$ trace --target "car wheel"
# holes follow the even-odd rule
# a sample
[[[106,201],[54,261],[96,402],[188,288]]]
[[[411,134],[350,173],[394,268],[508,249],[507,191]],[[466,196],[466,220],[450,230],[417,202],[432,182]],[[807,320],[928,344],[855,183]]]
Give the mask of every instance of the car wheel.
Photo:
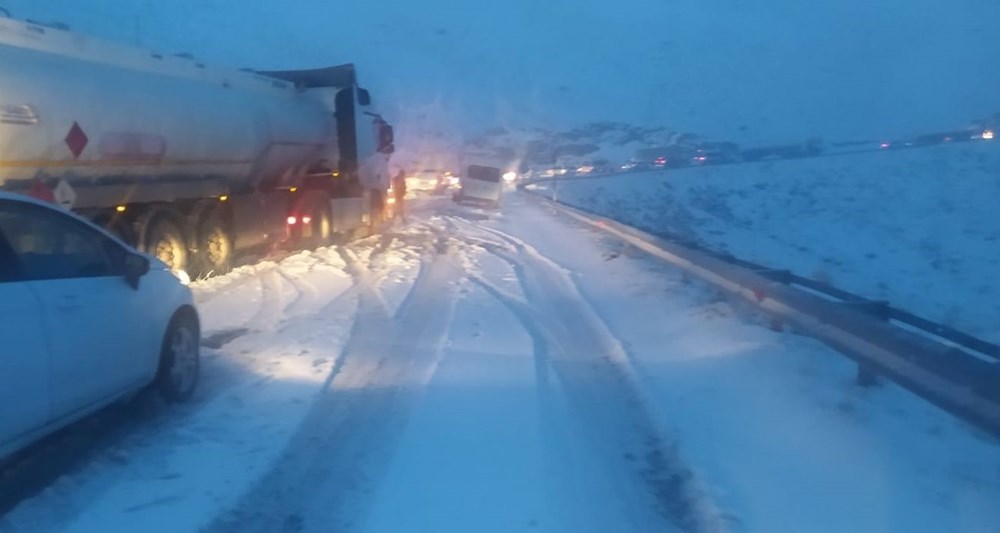
[[[161,395],[169,402],[182,402],[190,398],[194,391],[198,382],[200,367],[200,339],[197,321],[189,315],[177,314],[171,322],[164,337],[160,358],[159,368],[155,384]]]

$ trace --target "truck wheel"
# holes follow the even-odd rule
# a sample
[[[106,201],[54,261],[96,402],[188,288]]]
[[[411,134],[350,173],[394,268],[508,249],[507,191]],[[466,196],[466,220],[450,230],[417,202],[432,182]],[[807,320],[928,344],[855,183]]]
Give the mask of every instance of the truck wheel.
[[[188,266],[188,250],[183,233],[178,225],[168,217],[163,216],[155,220],[147,231],[145,241],[145,251],[161,260],[174,270],[186,270]]]
[[[182,402],[190,398],[194,391],[198,382],[200,367],[200,338],[197,320],[189,314],[181,312],[175,315],[167,329],[162,345],[158,370],[154,385],[167,402]]]
[[[210,275],[221,275],[226,273],[232,268],[233,254],[233,247],[232,240],[219,212],[212,212],[199,223],[197,229],[197,248],[198,252],[194,262],[194,274],[199,277]]]

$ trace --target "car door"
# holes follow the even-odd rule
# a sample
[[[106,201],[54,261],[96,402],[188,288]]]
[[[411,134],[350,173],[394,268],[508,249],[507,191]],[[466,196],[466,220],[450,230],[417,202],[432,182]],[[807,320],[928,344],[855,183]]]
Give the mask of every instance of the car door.
[[[158,345],[158,338],[154,341],[148,306],[143,305],[141,293],[128,285],[123,278],[126,249],[94,228],[57,210],[26,203],[11,203],[5,209],[14,214],[1,229],[19,262],[29,285],[40,302],[51,362],[50,373],[52,418],[58,419],[105,400],[136,384],[148,362],[150,349]]]
[[[49,361],[46,347],[41,306],[37,298],[22,279],[14,256],[0,231],[0,343],[0,413],[0,451],[7,444],[45,425],[49,420],[50,399],[49,394]]]

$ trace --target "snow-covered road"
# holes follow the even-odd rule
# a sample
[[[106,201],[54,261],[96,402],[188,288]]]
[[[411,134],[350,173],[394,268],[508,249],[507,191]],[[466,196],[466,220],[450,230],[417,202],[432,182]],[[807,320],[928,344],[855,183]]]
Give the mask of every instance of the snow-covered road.
[[[204,381],[195,402],[130,424],[86,454],[86,459],[0,519],[0,531],[428,531],[992,531],[1000,524],[1000,450],[997,443],[892,385],[859,390],[848,360],[808,339],[771,330],[757,317],[635,250],[512,194],[500,214],[458,208],[439,198],[418,202],[410,222],[378,237],[243,268],[195,287],[206,330]]]

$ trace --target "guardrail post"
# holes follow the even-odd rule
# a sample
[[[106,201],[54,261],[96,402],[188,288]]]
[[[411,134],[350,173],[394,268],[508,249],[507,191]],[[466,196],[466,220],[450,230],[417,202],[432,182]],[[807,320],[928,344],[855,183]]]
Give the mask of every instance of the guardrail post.
[[[888,321],[890,317],[891,309],[888,301],[859,300],[855,301],[844,302],[844,304],[876,317],[884,321]],[[857,384],[862,387],[873,387],[880,384],[879,375],[877,371],[870,364],[859,362],[857,373]]]

